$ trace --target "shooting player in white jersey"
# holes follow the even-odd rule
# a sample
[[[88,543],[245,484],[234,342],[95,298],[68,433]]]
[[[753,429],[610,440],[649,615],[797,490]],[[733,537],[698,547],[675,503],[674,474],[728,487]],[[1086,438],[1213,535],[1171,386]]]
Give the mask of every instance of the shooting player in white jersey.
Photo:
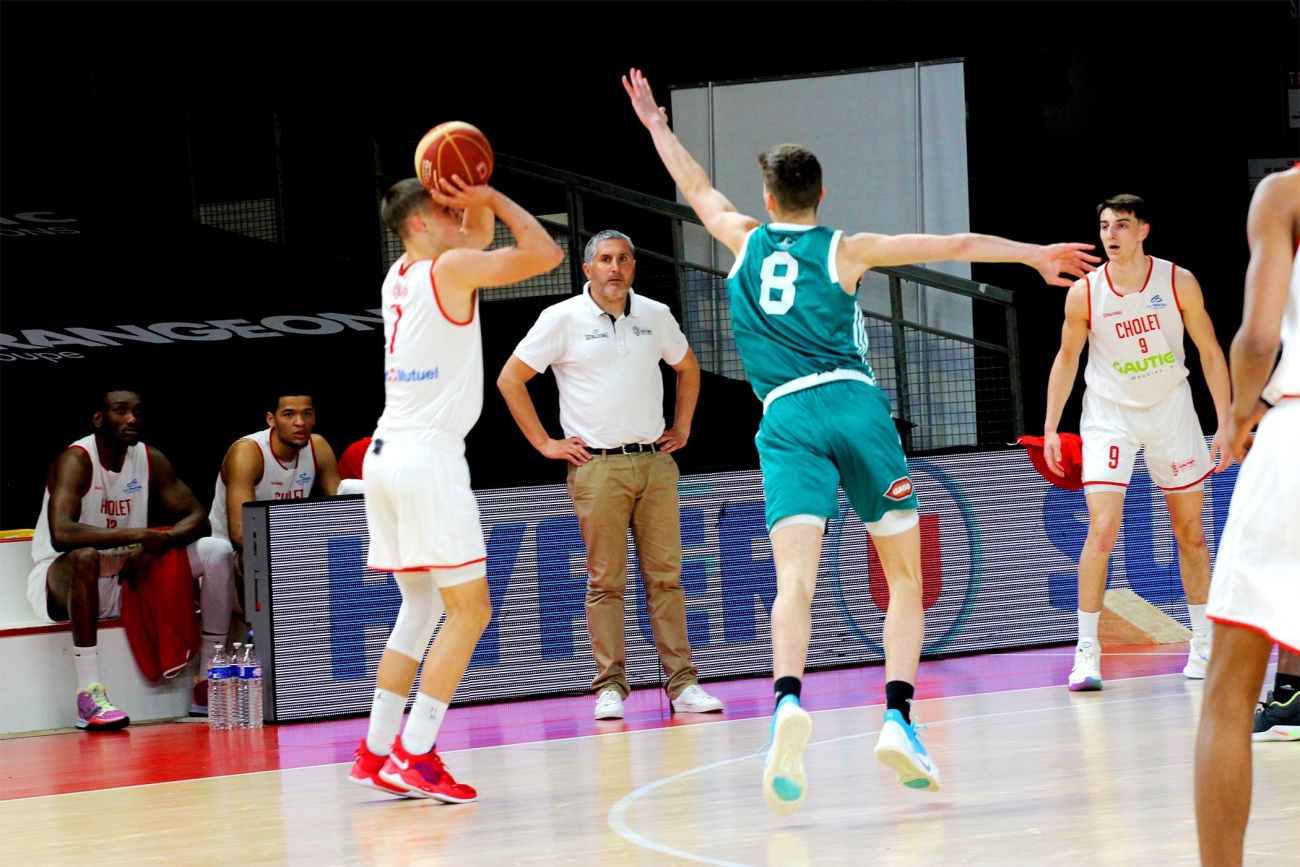
[[[1215,652],[1206,677],[1195,759],[1195,798],[1201,861],[1207,865],[1241,865],[1252,791],[1251,708],[1258,698],[1272,646],[1300,653],[1300,396],[1300,188],[1300,165],[1266,178],[1255,190],[1246,228],[1252,257],[1246,273],[1243,322],[1231,346],[1233,399],[1225,440],[1241,467],[1216,561],[1207,613],[1214,624]]]
[[[555,269],[564,253],[534,217],[490,186],[469,186],[456,179],[431,195],[413,178],[396,183],[383,198],[384,223],[401,238],[406,253],[393,265],[383,285],[385,407],[364,462],[370,569],[393,573],[404,599],[381,660],[367,737],[360,744],[350,779],[357,784],[400,795],[463,803],[477,799],[475,789],[452,779],[435,750],[436,737],[450,701],[492,612],[486,576],[486,550],[464,452],[464,437],[478,420],[483,398],[482,346],[476,289],[513,283]],[[517,246],[483,252],[493,236],[493,213],[512,231]],[[407,695],[423,658],[419,693],[404,731],[397,737]],[[445,605],[446,618],[426,656],[426,647]]]
[[[1144,201],[1135,195],[1118,195],[1097,205],[1101,238],[1108,260],[1102,268],[1074,284],[1067,295],[1061,345],[1050,373],[1044,429],[1044,457],[1051,471],[1063,476],[1057,425],[1075,380],[1080,353],[1085,343],[1090,347],[1080,432],[1083,443],[1083,477],[1089,514],[1089,531],[1078,565],[1078,643],[1068,686],[1073,691],[1102,689],[1101,652],[1097,631],[1111,556],[1121,526],[1125,496],[1137,451],[1141,448],[1153,483],[1163,491],[1178,549],[1179,567],[1194,635],[1184,676],[1203,679],[1211,648],[1211,635],[1204,611],[1210,584],[1210,560],[1202,525],[1203,481],[1213,472],[1220,472],[1232,463],[1225,441],[1230,395],[1227,364],[1205,307],[1201,287],[1190,271],[1144,253],[1143,244],[1150,230]],[[1184,330],[1198,348],[1204,375],[1215,404],[1219,426],[1209,450],[1194,408],[1184,360]]]

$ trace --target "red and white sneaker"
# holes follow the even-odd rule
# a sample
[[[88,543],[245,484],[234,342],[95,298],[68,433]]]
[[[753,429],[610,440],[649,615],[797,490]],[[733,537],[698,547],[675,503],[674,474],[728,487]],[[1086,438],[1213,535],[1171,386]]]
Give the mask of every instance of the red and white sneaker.
[[[470,786],[456,782],[447,770],[435,749],[421,755],[411,755],[403,748],[400,735],[395,740],[391,753],[378,774],[380,780],[406,792],[409,797],[425,797],[448,803],[460,804],[476,801],[477,791]]]
[[[373,754],[368,748],[366,741],[363,738],[355,752],[356,759],[349,775],[349,781],[360,786],[404,797],[420,797],[420,795],[412,794],[405,789],[394,786],[382,780],[378,775],[388,757]]]

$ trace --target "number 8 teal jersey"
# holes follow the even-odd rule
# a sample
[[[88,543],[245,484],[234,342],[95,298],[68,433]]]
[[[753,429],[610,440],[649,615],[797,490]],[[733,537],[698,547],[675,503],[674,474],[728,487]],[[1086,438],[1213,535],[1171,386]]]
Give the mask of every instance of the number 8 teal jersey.
[[[835,258],[842,232],[819,226],[773,223],[758,227],[748,235],[727,281],[734,339],[750,382],[759,399],[766,403],[770,393],[778,387],[805,377],[839,371],[874,382],[874,374],[867,360],[867,339],[863,317],[855,299],[840,287]]]

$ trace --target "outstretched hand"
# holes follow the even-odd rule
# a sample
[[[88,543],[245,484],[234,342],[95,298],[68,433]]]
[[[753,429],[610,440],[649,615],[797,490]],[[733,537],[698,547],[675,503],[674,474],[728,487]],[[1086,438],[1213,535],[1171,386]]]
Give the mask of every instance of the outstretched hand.
[[[1059,243],[1041,246],[1037,257],[1029,264],[1036,269],[1048,284],[1067,288],[1072,287],[1074,280],[1059,275],[1064,273],[1080,279],[1095,270],[1101,258],[1084,251],[1095,249],[1093,245],[1081,243]]]
[[[666,109],[658,105],[648,81],[639,69],[632,68],[627,75],[623,76],[622,83],[631,100],[632,106],[638,117],[648,129],[655,123],[667,123],[667,113]]]

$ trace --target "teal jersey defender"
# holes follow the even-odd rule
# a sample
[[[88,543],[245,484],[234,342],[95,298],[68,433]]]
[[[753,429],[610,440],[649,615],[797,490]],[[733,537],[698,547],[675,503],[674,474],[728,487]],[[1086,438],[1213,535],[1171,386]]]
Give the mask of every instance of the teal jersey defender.
[[[780,385],[808,376],[840,370],[859,373],[874,383],[874,374],[867,360],[867,339],[863,317],[855,299],[841,288],[834,259],[843,232],[820,226],[773,223],[757,227],[748,235],[727,281],[734,339],[749,380],[758,398],[766,403],[769,394]]]

